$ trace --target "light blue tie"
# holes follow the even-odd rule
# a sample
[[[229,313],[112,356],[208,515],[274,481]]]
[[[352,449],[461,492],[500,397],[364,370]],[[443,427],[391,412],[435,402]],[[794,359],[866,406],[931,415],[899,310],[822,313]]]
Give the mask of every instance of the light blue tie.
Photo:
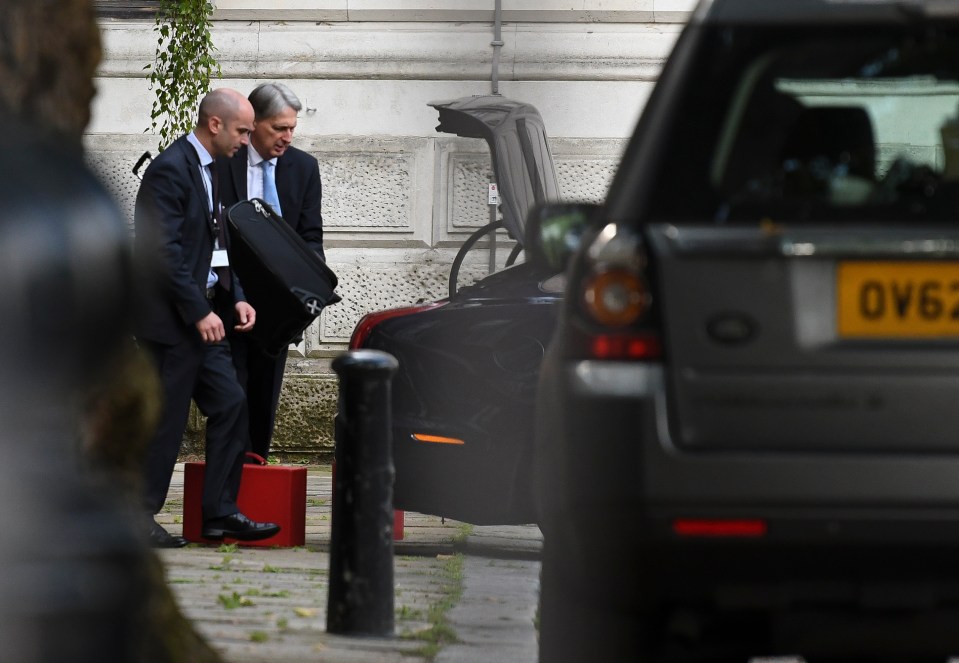
[[[282,216],[275,180],[274,171],[274,163],[267,160],[261,161],[263,168],[263,189],[265,202],[269,204],[278,216]]]

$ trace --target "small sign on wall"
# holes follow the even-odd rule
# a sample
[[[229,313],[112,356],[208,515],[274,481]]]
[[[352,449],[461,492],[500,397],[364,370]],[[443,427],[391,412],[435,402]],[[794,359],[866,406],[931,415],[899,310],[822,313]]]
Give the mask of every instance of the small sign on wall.
[[[489,183],[488,196],[488,205],[499,205],[499,200],[498,187],[496,183]]]

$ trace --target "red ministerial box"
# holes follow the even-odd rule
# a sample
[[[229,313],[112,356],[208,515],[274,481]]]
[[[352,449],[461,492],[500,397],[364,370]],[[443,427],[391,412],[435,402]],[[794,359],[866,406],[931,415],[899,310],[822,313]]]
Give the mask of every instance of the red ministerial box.
[[[305,544],[306,469],[276,465],[248,464],[244,464],[238,501],[239,510],[252,519],[258,521],[273,522],[281,526],[281,531],[273,537],[258,541],[237,541],[227,538],[225,542],[235,542],[241,545],[273,547],[288,547],[299,546]],[[183,536],[190,542],[220,543],[202,538],[202,495],[205,470],[205,462],[187,462],[184,467]]]

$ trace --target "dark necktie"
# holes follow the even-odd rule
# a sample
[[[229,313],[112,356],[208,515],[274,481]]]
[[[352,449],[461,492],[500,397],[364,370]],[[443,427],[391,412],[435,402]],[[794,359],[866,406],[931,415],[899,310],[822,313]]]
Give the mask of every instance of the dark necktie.
[[[216,162],[215,161],[209,165],[212,185],[213,203],[213,210],[214,228],[216,232],[219,249],[226,250],[227,246],[226,239],[226,233],[219,194],[218,177],[218,171]],[[230,267],[215,267],[218,278],[218,282],[225,290],[230,291],[232,287],[232,279]]]

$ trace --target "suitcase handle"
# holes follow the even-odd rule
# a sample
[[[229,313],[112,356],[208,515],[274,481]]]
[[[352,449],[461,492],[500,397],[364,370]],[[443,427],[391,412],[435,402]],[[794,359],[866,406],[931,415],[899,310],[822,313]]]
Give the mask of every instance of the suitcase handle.
[[[246,452],[245,455],[247,459],[245,462],[248,464],[264,465],[268,464],[267,463],[266,459],[259,455],[255,453],[251,452]]]

